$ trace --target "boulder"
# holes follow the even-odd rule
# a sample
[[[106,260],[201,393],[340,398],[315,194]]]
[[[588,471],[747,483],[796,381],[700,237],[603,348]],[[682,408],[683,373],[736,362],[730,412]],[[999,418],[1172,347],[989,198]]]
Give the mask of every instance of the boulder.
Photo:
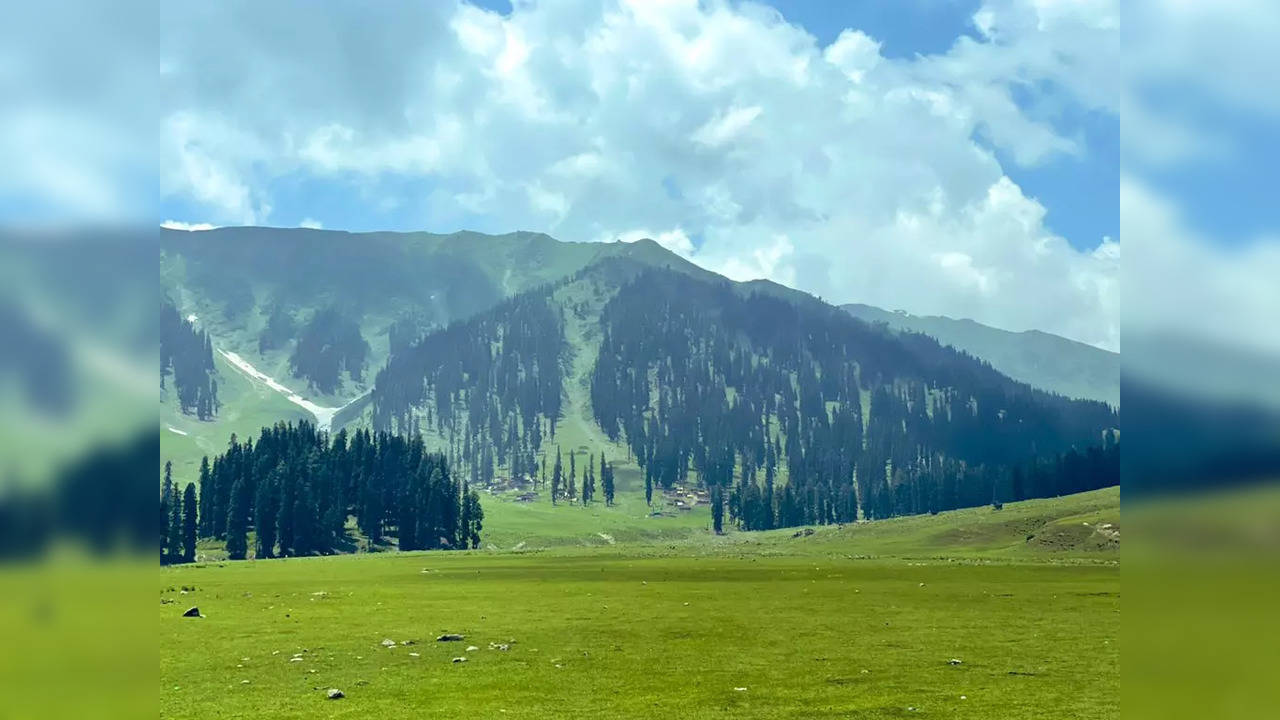
[[[465,640],[465,636],[461,634],[451,633],[446,633],[437,637],[437,642],[453,642]]]
[[[331,700],[341,699],[345,697],[345,695],[340,689],[334,688],[329,688],[326,694],[327,698]]]
[[[453,663],[463,663],[467,662],[467,658],[465,657],[454,657],[452,660]]]
[[[182,617],[203,617],[198,607],[193,606],[183,613]]]

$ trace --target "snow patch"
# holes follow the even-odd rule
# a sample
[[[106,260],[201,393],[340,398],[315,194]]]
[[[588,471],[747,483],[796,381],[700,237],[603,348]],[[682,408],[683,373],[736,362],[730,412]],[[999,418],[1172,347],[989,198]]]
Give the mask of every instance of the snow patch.
[[[171,426],[167,426],[168,430],[176,434],[183,436],[188,436],[188,433],[182,430],[175,428]]]
[[[316,419],[318,429],[325,431],[330,429],[333,418],[341,408],[320,406],[304,398],[254,367],[236,353],[224,350],[218,349],[219,353],[230,363],[245,374],[283,395],[286,399],[310,412]]]

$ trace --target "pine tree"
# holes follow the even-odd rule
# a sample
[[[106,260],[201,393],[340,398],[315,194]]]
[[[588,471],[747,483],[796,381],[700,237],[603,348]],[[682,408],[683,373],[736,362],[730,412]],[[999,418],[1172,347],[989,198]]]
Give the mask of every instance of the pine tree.
[[[563,471],[560,447],[557,445],[557,453],[555,463],[553,469],[551,491],[552,503],[556,505],[557,497],[560,493]]]
[[[481,532],[483,527],[484,512],[481,506],[478,494],[473,491],[468,493],[465,500],[465,504],[468,510],[468,524],[467,528],[470,541],[470,546],[474,549],[480,547]]]
[[[184,534],[184,527],[183,496],[179,494],[175,485],[172,491],[172,505],[170,511],[168,537],[169,544],[167,553],[170,563],[176,563],[184,562],[183,542]]]
[[[208,456],[203,456],[199,472],[199,502],[198,535],[202,537],[209,537],[214,535],[211,509],[212,485]]]
[[[602,452],[600,467],[600,473],[603,493],[604,491],[606,505],[611,506],[614,501],[615,488],[614,483],[613,469],[611,465],[606,463],[604,454]]]
[[[645,472],[645,497],[647,505],[652,506],[653,486],[653,478],[649,466],[646,465]]]
[[[194,483],[187,483],[183,495],[183,513],[182,528],[183,550],[183,561],[188,563],[195,562],[198,524],[197,492]]]
[[[713,527],[715,534],[719,535],[723,533],[724,501],[722,488],[718,483],[711,486],[710,499],[712,507]]]
[[[171,474],[171,462],[166,461],[164,468],[164,476],[160,501],[160,520],[159,524],[160,532],[159,536],[160,542],[160,564],[165,564],[172,561],[168,553],[171,543],[170,532],[171,528],[170,515],[175,500],[173,484]]]
[[[594,455],[590,455],[588,464],[584,470],[582,501],[584,506],[588,505],[594,495],[595,489],[594,466]]]
[[[247,488],[243,477],[238,477],[232,487],[230,508],[228,512],[226,527],[226,549],[230,560],[240,560],[245,559],[247,552],[247,523],[248,503],[241,500],[247,495]]]
[[[255,495],[254,510],[256,536],[255,555],[258,559],[274,558],[277,532],[279,475],[284,465],[280,465],[272,474],[260,481]]]

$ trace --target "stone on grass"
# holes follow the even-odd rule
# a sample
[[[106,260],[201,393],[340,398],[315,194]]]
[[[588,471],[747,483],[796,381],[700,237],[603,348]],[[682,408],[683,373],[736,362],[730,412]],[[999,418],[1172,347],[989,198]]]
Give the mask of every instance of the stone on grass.
[[[948,661],[950,665],[956,666],[962,664],[962,660],[961,660],[957,658],[952,658]]]
[[[464,635],[453,633],[446,633],[437,637],[437,642],[448,642],[461,641],[465,639]]]
[[[394,647],[398,644],[394,640],[387,638],[380,642],[382,646],[388,648]]]
[[[183,613],[182,617],[203,617],[198,607],[194,606],[187,610]]]
[[[467,658],[465,657],[454,657],[452,660],[453,663],[463,663],[467,662]]]
[[[480,649],[476,646],[472,645],[467,647],[466,652],[472,652],[477,651]]]
[[[332,700],[341,699],[345,697],[345,695],[340,689],[334,688],[329,688],[326,694],[328,699]]]

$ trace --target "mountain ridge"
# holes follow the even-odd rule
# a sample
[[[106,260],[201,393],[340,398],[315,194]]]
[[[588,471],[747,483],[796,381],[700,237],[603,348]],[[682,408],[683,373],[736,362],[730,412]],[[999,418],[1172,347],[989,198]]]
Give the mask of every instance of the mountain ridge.
[[[838,306],[852,315],[868,322],[883,323],[893,330],[922,333],[989,362],[1004,374],[1037,387],[1071,397],[1103,401],[1117,407],[1120,403],[1120,354],[1037,329],[1011,331],[998,328],[970,319],[933,315],[918,316],[900,311],[889,311],[867,304],[849,303]]]

